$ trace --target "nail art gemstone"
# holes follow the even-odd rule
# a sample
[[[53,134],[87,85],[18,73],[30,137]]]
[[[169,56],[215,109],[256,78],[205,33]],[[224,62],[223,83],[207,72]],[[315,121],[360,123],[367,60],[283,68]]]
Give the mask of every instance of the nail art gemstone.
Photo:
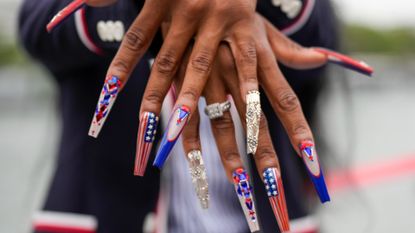
[[[281,177],[279,171],[275,168],[267,168],[263,173],[263,178],[268,197],[275,216],[276,218],[281,232],[290,232],[289,217],[285,197],[284,190]]]
[[[247,131],[247,153],[250,154],[255,154],[256,150],[257,150],[258,142],[259,128],[261,115],[260,92],[256,90],[252,90],[254,91],[249,91],[246,97],[247,103],[246,117]]]
[[[300,145],[301,156],[306,167],[310,177],[322,203],[330,201],[330,197],[327,188],[324,178],[323,172],[318,159],[317,153],[315,152],[314,143],[310,141],[303,141]]]
[[[202,156],[201,151],[199,150],[192,150],[187,154],[189,166],[189,169],[193,185],[196,192],[198,198],[203,209],[207,209],[209,205],[209,194],[207,177],[206,170]]]
[[[339,65],[348,69],[350,69],[368,76],[371,76],[373,72],[373,68],[369,66],[369,65],[362,61],[359,61],[347,56],[328,49],[322,48],[312,48],[316,51],[326,55],[328,59],[329,62],[332,63]]]
[[[134,175],[139,176],[143,176],[145,172],[149,156],[151,152],[152,146],[155,139],[159,117],[155,114],[151,112],[144,112],[141,117],[140,122],[137,139],[137,146],[135,164],[134,171]]]
[[[246,171],[242,168],[237,168],[233,173],[233,178],[235,189],[239,199],[241,205],[249,226],[251,232],[259,231],[259,226],[257,218],[256,210],[253,198],[252,189],[251,185],[249,183],[249,177]]]
[[[98,137],[99,133],[102,128],[109,113],[116,99],[122,84],[118,77],[114,76],[108,76],[105,81],[103,88],[101,92],[95,112],[89,131],[89,135],[93,137]]]
[[[166,130],[163,136],[158,152],[154,161],[153,165],[161,169],[169,154],[181,134],[183,129],[187,123],[189,119],[190,110],[186,105],[182,105],[177,107],[174,111],[171,116]]]
[[[55,15],[52,19],[47,25],[46,28],[49,33],[63,22],[70,16],[85,5],[84,0],[74,0],[64,8]]]

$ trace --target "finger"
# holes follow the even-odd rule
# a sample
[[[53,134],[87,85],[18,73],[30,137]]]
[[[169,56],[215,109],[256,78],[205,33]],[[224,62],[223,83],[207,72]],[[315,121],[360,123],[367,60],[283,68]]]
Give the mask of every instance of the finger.
[[[188,121],[191,114],[195,111],[199,98],[204,87],[210,71],[213,59],[215,56],[220,39],[219,34],[215,33],[211,34],[207,32],[207,35],[199,34],[194,46],[187,65],[186,72],[182,87],[175,105],[176,107],[170,118],[170,122],[165,132],[153,165],[160,168],[162,167],[170,152]]]
[[[215,119],[211,119],[211,127],[224,168],[229,179],[233,182],[244,213],[251,232],[259,231],[255,205],[252,196],[252,188],[249,183],[249,178],[239,154],[238,148],[235,136],[235,130],[232,117],[229,111],[230,103],[227,99],[224,83],[219,78],[219,73],[213,73],[207,84],[205,90],[205,96],[208,107],[205,109],[205,113],[211,118],[215,117]]]
[[[264,41],[264,48],[258,51],[259,69],[259,74],[261,83],[269,99],[274,110],[277,114],[283,125],[288,135],[293,146],[297,152],[303,159],[312,180],[322,202],[329,201],[329,195],[325,183],[323,174],[316,154],[313,149],[313,135],[302,111],[300,103],[296,95],[289,85],[275,62],[275,58],[269,49],[268,44]],[[306,152],[310,152],[308,157]]]
[[[257,71],[257,58],[256,45],[253,39],[249,36],[242,33],[234,35],[234,42],[230,43],[232,51],[234,57],[239,79],[241,95],[247,105],[246,112],[247,149],[247,154],[255,154],[258,143],[258,128],[261,110],[260,99],[258,88]]]
[[[261,17],[264,23],[269,42],[276,57],[277,57],[278,61],[289,67],[299,69],[306,69],[315,68],[324,65],[327,61],[326,56],[314,50],[309,48],[305,48],[290,39],[278,30],[265,18]]]
[[[172,84],[173,77],[178,69],[178,65],[192,37],[195,25],[191,24],[184,26],[184,23],[180,21],[173,21],[172,25],[166,36],[162,47],[152,67],[151,73],[144,93],[140,109],[140,125],[138,130],[139,134],[137,138],[137,145],[134,174],[139,176],[143,176],[146,168],[152,145],[155,140],[146,141],[149,131],[143,130],[147,126],[145,122],[147,115],[154,115],[157,119],[161,110],[162,104],[167,93]]]
[[[157,7],[157,1],[146,1],[142,10],[126,34],[121,45],[108,70],[107,75],[96,109],[89,132],[89,135],[93,137],[97,137],[105,122],[122,86],[126,84],[128,78],[138,61],[146,51],[159,27],[162,18],[161,11],[154,11]]]
[[[190,169],[189,169],[193,185],[198,198],[202,208],[207,209],[209,205],[209,195],[207,175],[203,160],[200,140],[199,133],[199,127],[200,121],[199,112],[197,108],[189,121],[189,123],[183,131],[182,137],[183,147],[186,154],[186,158]]]
[[[268,21],[264,18],[262,18],[264,22],[269,40],[274,53],[278,60],[285,65],[292,68],[303,69],[307,69],[319,67],[327,63],[328,62],[336,64],[363,74],[371,77],[374,69],[364,62],[363,61],[359,61],[347,56],[324,48],[305,48],[290,39],[278,30]]]
[[[281,232],[289,231],[289,221],[285,198],[284,190],[280,173],[280,169],[277,157],[270,136],[265,116],[262,114],[260,123],[259,132],[258,150],[255,152],[254,158],[256,163],[257,169],[262,176],[272,209],[279,225]],[[230,69],[222,69],[227,81],[227,85],[234,99],[235,105],[242,119],[246,116],[244,114],[246,106],[239,94],[237,82],[233,81],[236,79],[236,74]],[[224,52],[220,48],[219,55],[219,59],[231,59],[231,54]],[[232,64],[228,67],[232,68]]]

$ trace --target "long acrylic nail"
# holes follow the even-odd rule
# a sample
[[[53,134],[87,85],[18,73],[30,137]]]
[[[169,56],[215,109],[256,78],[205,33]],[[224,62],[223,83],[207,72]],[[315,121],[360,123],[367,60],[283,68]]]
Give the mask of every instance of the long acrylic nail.
[[[89,131],[89,135],[96,138],[99,134],[112,107],[116,99],[122,84],[118,77],[114,76],[108,76],[105,81],[103,88],[101,92],[92,122]]]
[[[85,6],[84,0],[74,0],[64,8],[55,15],[52,19],[47,25],[46,28],[48,32],[50,32],[57,27],[63,22],[70,16],[74,13],[79,9]]]
[[[250,154],[255,154],[258,144],[259,127],[260,123],[261,111],[260,96],[260,92],[256,90],[251,90],[253,91],[249,91],[246,97],[247,105],[246,115],[247,133],[247,153]]]
[[[237,168],[233,173],[233,178],[235,189],[237,194],[244,213],[249,226],[251,232],[259,231],[259,226],[252,192],[252,188],[249,182],[249,177],[246,171],[242,168]]]
[[[165,131],[158,151],[155,159],[153,165],[161,169],[167,159],[170,152],[177,141],[189,119],[190,109],[186,106],[183,105],[176,108],[172,114],[169,121],[166,131]]]
[[[321,53],[327,56],[329,62],[332,63],[339,65],[348,69],[350,69],[368,76],[371,76],[373,72],[373,68],[369,66],[369,65],[362,61],[359,61],[347,56],[331,50],[323,48],[315,47],[317,48],[311,48],[316,51]]]
[[[314,143],[310,141],[303,141],[300,145],[301,156],[308,171],[310,177],[322,203],[330,201],[330,197],[327,188],[324,178],[323,172],[319,162],[317,154],[314,147]]]
[[[143,176],[147,167],[148,159],[152,149],[153,143],[155,139],[159,117],[155,114],[151,112],[144,112],[141,117],[140,121],[140,125],[138,131],[136,156],[134,170],[134,175],[139,176]]]
[[[201,152],[200,150],[192,150],[187,154],[189,166],[189,169],[193,185],[196,192],[198,198],[203,209],[207,209],[209,205],[209,196],[208,183],[206,169],[204,165],[204,163]]]
[[[268,197],[275,216],[276,218],[281,232],[290,232],[289,217],[286,204],[284,189],[280,173],[276,168],[267,168],[263,173],[263,178]]]

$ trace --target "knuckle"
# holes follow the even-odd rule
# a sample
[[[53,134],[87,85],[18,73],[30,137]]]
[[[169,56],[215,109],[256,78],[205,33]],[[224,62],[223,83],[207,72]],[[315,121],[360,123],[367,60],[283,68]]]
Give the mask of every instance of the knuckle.
[[[177,60],[175,56],[174,56],[172,52],[166,52],[158,57],[156,64],[157,71],[162,74],[168,75],[172,75],[174,71],[177,66]]]
[[[263,147],[258,147],[258,149],[254,157],[256,161],[270,161],[275,159],[276,157],[275,153],[273,148],[269,146],[261,146]]]
[[[183,92],[183,98],[189,99],[190,100],[194,102],[198,101],[199,93],[196,89],[192,87],[190,87],[186,88]]]
[[[190,137],[186,137],[184,140],[184,143],[188,145],[196,146],[200,145],[200,143],[199,138],[195,135],[191,135]]]
[[[232,117],[228,114],[226,114],[220,118],[211,121],[211,123],[212,127],[215,132],[220,135],[227,135],[230,133],[228,132],[233,132],[234,128]],[[230,131],[231,130],[233,131]]]
[[[210,70],[212,63],[212,57],[210,53],[206,52],[201,52],[195,56],[192,60],[191,63],[194,70],[202,74],[208,74]]]
[[[163,94],[159,91],[154,89],[155,90],[149,90],[144,96],[144,101],[148,102],[154,105],[158,105],[157,106],[161,105],[164,99],[164,98]]]
[[[117,58],[117,59],[113,61],[115,62],[113,64],[114,68],[120,72],[125,73],[129,73],[131,70],[131,68],[128,62],[123,59],[119,58]]]
[[[222,154],[222,158],[226,161],[228,162],[238,160],[239,158],[239,154],[236,150],[230,149],[229,150],[225,150]]]
[[[297,135],[307,134],[309,131],[308,127],[304,124],[302,123],[299,123],[295,124],[293,128],[293,132]]]
[[[132,27],[126,34],[125,36],[125,40],[127,48],[133,51],[139,51],[145,48],[146,45],[148,40],[147,39],[142,29],[136,27]]]
[[[184,8],[186,13],[190,15],[196,15],[201,13],[204,9],[207,2],[208,1],[202,0],[194,0],[192,1],[188,1],[187,0],[186,5]]]
[[[277,102],[279,107],[282,111],[289,112],[295,111],[296,110],[300,107],[300,103],[298,98],[293,91],[289,90],[286,90],[282,91],[278,98]]]
[[[239,46],[241,54],[240,61],[247,64],[251,65],[255,65],[257,60],[257,54],[256,50],[255,45],[254,43],[240,43]]]

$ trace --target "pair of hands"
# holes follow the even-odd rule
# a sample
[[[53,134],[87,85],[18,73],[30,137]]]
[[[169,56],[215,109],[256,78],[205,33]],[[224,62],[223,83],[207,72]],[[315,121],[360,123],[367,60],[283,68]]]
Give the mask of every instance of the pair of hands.
[[[278,67],[276,60],[294,68],[313,68],[326,63],[327,59],[325,55],[310,49],[305,49],[288,39],[264,19],[255,12],[256,1],[250,0],[235,1],[207,0],[190,1],[186,0],[155,0],[146,1],[142,10],[127,32],[121,45],[108,70],[108,75],[118,77],[122,87],[127,81],[132,71],[151,43],[152,39],[163,22],[169,24],[169,28],[165,35],[165,40],[155,61],[142,101],[140,113],[150,112],[159,115],[164,98],[175,79],[175,75],[180,65],[185,66],[185,71],[181,72],[179,94],[175,106],[186,106],[189,110],[190,125],[184,129],[183,139],[186,152],[196,149],[200,149],[199,136],[190,132],[197,132],[196,126],[198,121],[196,112],[199,97],[204,93],[208,104],[225,101],[228,93],[232,95],[242,120],[245,120],[246,104],[246,96],[248,92],[258,90],[261,84],[283,124],[295,149],[301,154],[298,145],[305,140],[312,140],[312,134],[302,112],[298,99],[286,81]],[[228,112],[225,117],[212,122],[219,149],[227,174],[231,177],[234,170],[242,165],[237,152],[233,133],[221,124],[230,125]],[[266,138],[255,155],[259,172],[270,166],[279,167],[263,116],[260,124],[266,126],[260,130],[259,138]],[[117,2],[114,0],[90,0],[85,3],[92,6],[103,6]],[[220,135],[234,139],[224,148]],[[215,77],[224,71],[230,74],[225,77]],[[211,78],[216,85],[205,85]],[[194,43],[191,50],[188,49],[194,37]],[[219,46],[221,55],[217,57]],[[187,62],[182,61],[186,54]],[[226,158],[237,158],[233,161]],[[219,85],[224,90],[218,90]],[[216,72],[211,72],[213,67]]]

